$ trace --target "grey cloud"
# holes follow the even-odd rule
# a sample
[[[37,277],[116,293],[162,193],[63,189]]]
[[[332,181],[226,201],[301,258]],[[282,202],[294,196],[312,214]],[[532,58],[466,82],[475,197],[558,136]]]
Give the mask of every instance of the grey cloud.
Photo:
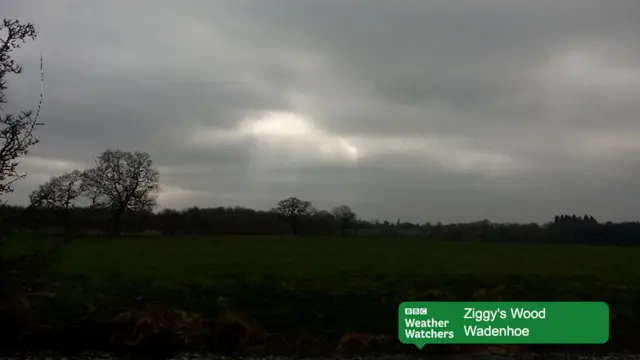
[[[369,101],[380,101],[389,106],[400,104],[420,105],[426,112],[436,101],[451,105],[459,116],[454,122],[448,117],[441,121],[429,119],[428,126],[436,131],[448,131],[450,126],[457,131],[466,126],[473,132],[483,130],[476,119],[481,118],[485,129],[497,130],[486,125],[494,120],[499,126],[518,127],[532,117],[539,118],[544,115],[545,104],[527,99],[527,73],[548,59],[555,47],[588,40],[602,40],[624,44],[623,48],[633,49],[637,61],[638,46],[631,34],[639,35],[630,15],[639,8],[632,2],[617,2],[609,3],[584,1],[543,2],[538,5],[515,5],[505,1],[479,6],[468,3],[430,6],[413,2],[394,2],[393,6],[380,2],[352,2],[344,3],[303,1],[299,6],[287,8],[270,3],[258,8],[252,7],[256,18],[270,17],[274,22],[263,21],[264,31],[271,31],[286,39],[326,49],[333,61],[340,64],[342,73],[353,80],[370,85],[373,93]],[[417,126],[412,118],[397,117],[394,121],[395,129],[371,119],[354,119],[354,128],[380,128],[381,132],[413,132]],[[350,126],[349,121],[331,123],[339,131]],[[331,119],[339,116],[328,108]]]
[[[10,80],[11,107],[34,107],[39,94],[38,59],[42,49],[45,62],[45,100],[42,119],[47,125],[38,132],[42,141],[30,155],[87,164],[105,148],[149,151],[159,166],[167,190],[162,200],[166,206],[240,205],[267,209],[284,196],[299,195],[325,207],[348,201],[363,217],[431,221],[499,220],[543,222],[559,212],[586,212],[601,218],[628,219],[638,215],[640,209],[630,200],[639,190],[632,180],[640,175],[639,149],[631,144],[640,137],[638,91],[640,87],[640,2],[633,0],[546,0],[534,1],[492,0],[429,1],[407,0],[194,1],[187,6],[171,1],[102,2],[96,1],[43,3],[38,1],[0,2],[6,15],[35,23],[41,38],[17,53],[26,73]],[[238,130],[239,122],[267,111],[296,113],[315,122],[314,133],[305,137],[307,143],[358,139],[370,148],[381,147],[374,155],[364,153],[357,161],[319,156],[318,147],[270,150],[259,133],[229,142],[214,137],[206,144],[189,142],[190,134]],[[411,140],[416,137],[440,139],[453,152],[464,149],[468,155],[494,152],[515,162],[497,175],[481,167],[463,171],[424,160],[430,147],[401,152],[381,145],[387,138]],[[20,183],[10,201],[22,202],[43,176],[59,171],[44,161],[24,165],[34,176]],[[291,131],[292,123],[273,123],[268,131]],[[269,144],[279,144],[278,136],[268,139]]]

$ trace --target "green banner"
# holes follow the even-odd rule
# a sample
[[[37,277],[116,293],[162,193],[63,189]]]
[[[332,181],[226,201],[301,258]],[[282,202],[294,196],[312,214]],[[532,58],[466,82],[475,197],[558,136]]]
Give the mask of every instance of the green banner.
[[[609,340],[609,306],[604,302],[403,302],[399,307],[399,322],[398,335],[401,342],[407,344],[415,344],[419,349],[428,344],[603,344]]]

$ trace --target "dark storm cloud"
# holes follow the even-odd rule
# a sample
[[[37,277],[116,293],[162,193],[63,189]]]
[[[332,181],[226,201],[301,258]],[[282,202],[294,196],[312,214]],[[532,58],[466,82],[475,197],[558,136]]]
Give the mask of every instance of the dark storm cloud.
[[[640,190],[632,180],[640,175],[640,106],[636,96],[640,91],[640,1],[553,0],[529,1],[497,0],[421,1],[255,0],[180,3],[171,1],[101,2],[0,1],[5,15],[33,22],[41,33],[36,44],[27,46],[16,55],[25,65],[25,75],[11,79],[11,107],[31,107],[37,103],[39,88],[38,60],[41,49],[45,59],[45,99],[41,142],[22,167],[33,175],[21,183],[10,201],[23,202],[29,191],[45,178],[89,163],[106,148],[149,151],[161,169],[164,189],[160,202],[168,206],[240,205],[269,209],[278,199],[292,195],[302,196],[325,208],[347,201],[364,217],[429,221],[505,220],[543,221],[560,212],[589,213],[601,218],[630,219],[640,215],[638,205],[630,200]]]

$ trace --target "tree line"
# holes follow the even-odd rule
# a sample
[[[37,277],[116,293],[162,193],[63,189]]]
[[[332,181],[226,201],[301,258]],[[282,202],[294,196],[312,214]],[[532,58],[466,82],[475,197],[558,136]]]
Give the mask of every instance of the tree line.
[[[50,233],[74,236],[92,234],[116,235],[115,230],[120,234],[181,236],[208,235],[284,235],[384,237],[413,237],[431,241],[525,243],[624,245],[640,245],[640,222],[618,223],[600,223],[591,216],[561,215],[555,216],[553,221],[543,224],[493,223],[487,220],[458,224],[424,223],[377,221],[367,221],[360,219],[348,205],[339,206],[329,211],[315,209],[311,202],[294,197],[282,200],[273,208],[265,211],[238,207],[215,207],[207,208],[193,207],[182,210],[166,209],[154,213],[149,206],[150,202],[142,202],[131,200],[127,203],[115,201],[111,207],[98,202],[98,206],[92,203],[79,206],[75,203],[68,203],[69,197],[59,196],[39,198],[33,194],[48,193],[42,190],[58,186],[73,195],[77,194],[83,182],[74,182],[65,174],[62,181],[55,178],[43,185],[31,195],[33,199],[47,199],[27,207],[5,205],[0,208],[0,216],[11,221],[16,231],[22,233]]]
[[[95,159],[94,167],[86,170],[76,170],[51,178],[31,193],[28,207],[3,205],[0,209],[0,217],[10,220],[14,231],[64,234],[68,236],[103,233],[112,236],[123,234],[206,235],[298,235],[387,236],[411,236],[434,240],[468,242],[500,242],[631,245],[640,243],[640,223],[599,223],[592,215],[559,214],[547,224],[507,224],[493,223],[487,220],[458,224],[442,224],[378,221],[366,221],[359,218],[349,205],[340,205],[329,211],[318,209],[309,201],[294,197],[283,199],[267,212],[239,207],[191,208],[182,210],[166,209],[154,213],[159,185],[159,172],[155,169],[150,154],[143,152],[131,152],[109,149]]]

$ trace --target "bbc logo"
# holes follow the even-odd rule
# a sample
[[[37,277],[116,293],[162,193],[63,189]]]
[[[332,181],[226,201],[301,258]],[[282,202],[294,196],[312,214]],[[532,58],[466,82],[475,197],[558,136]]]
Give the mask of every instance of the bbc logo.
[[[405,315],[427,315],[427,308],[405,308]]]

